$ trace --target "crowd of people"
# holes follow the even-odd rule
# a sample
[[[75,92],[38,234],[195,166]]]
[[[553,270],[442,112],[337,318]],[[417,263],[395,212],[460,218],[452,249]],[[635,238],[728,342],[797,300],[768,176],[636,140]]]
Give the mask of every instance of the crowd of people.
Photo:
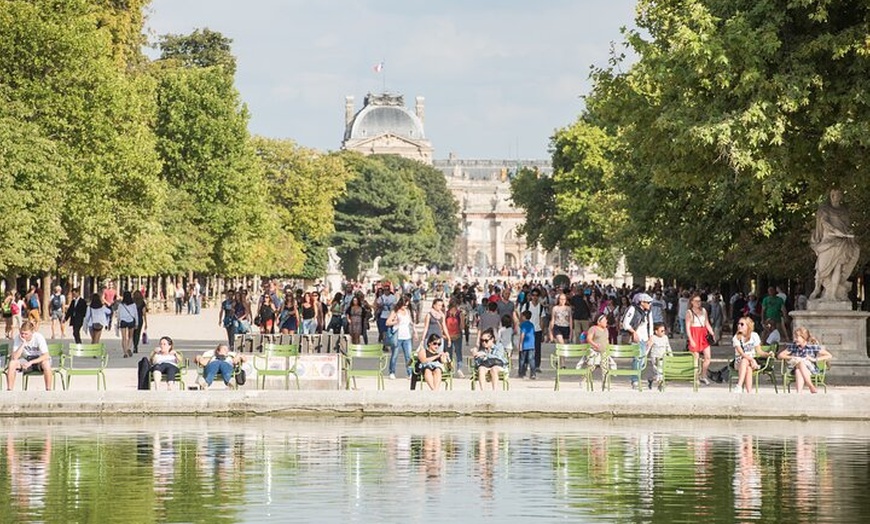
[[[582,282],[559,286],[537,281],[515,283],[506,279],[486,283],[410,282],[382,282],[370,287],[352,281],[330,296],[320,288],[305,290],[267,279],[257,294],[245,287],[228,290],[220,305],[218,323],[226,330],[226,352],[233,354],[236,336],[256,329],[263,334],[347,334],[352,344],[369,343],[370,328],[376,327],[377,339],[390,352],[388,377],[395,380],[398,367],[403,367],[407,376],[417,372],[434,390],[440,384],[439,369],[447,366],[460,378],[465,376],[463,354],[467,350],[479,378],[495,388],[499,376],[510,368],[511,359],[516,355],[515,377],[536,379],[541,369],[542,343],[589,343],[592,351],[578,366],[615,367],[615,362],[602,359],[607,345],[637,343],[643,355],[631,365],[644,366],[649,358],[647,387],[662,383],[661,358],[673,351],[669,337],[686,338],[686,349],[698,358],[701,382],[707,384],[712,347],[721,344],[724,331],[730,331],[734,348],[734,372],[739,375],[738,389],[748,388],[747,376],[759,365],[757,348],[774,345],[784,348],[782,356],[795,371],[798,391],[806,384],[812,392],[813,366],[800,364],[796,359],[819,358],[818,343],[806,333],[792,335],[788,311],[806,308],[806,296],[798,291],[792,298],[773,286],[760,301],[755,294],[733,293],[726,301],[717,290],[681,289],[654,284],[651,288],[606,285],[599,282]],[[99,343],[102,333],[114,325],[120,337],[124,358],[137,352],[147,330],[148,307],[142,290],[118,292],[111,282],[87,301],[73,288],[68,301],[59,286],[50,297],[51,338],[66,336],[66,323],[71,326],[75,342],[82,343],[81,331],[85,329],[92,343]],[[25,296],[7,291],[3,306],[7,337],[18,340],[25,323],[31,332],[38,331],[40,319],[39,290],[34,285]],[[180,286],[176,292],[177,315],[186,299],[199,295],[193,282],[188,296]],[[224,371],[217,364],[207,383]],[[189,313],[196,314],[200,307],[193,298]],[[431,306],[424,314],[422,302],[431,300]],[[821,358],[831,358],[825,350]]]

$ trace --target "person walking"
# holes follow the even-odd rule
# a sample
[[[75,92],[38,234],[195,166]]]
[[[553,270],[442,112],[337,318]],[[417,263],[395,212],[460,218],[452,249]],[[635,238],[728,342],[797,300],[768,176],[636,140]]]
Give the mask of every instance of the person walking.
[[[711,350],[710,345],[714,340],[714,331],[710,323],[706,310],[703,306],[701,296],[696,293],[690,298],[690,306],[684,318],[685,322],[685,329],[688,339],[688,348],[695,358],[696,368],[699,356],[703,355],[700,377],[700,382],[706,385],[709,385],[707,374],[711,359]]]
[[[136,306],[138,316],[136,326],[133,332],[133,353],[138,353],[140,342],[147,344],[147,314],[148,308],[141,290],[137,290],[133,292],[133,300]],[[143,333],[146,340],[143,341]]]
[[[132,356],[132,344],[133,334],[136,328],[138,320],[138,309],[129,290],[125,290],[122,295],[122,299],[119,304],[118,309],[118,322],[121,338],[121,348],[123,352],[123,357],[126,358]]]
[[[99,294],[95,293],[91,297],[91,302],[87,310],[84,323],[91,337],[91,343],[95,344],[99,343],[103,330],[108,327],[111,316],[111,311],[103,302]]]
[[[71,300],[70,305],[67,309],[64,317],[64,321],[69,323],[72,328],[74,341],[78,344],[82,344],[81,333],[81,329],[84,324],[88,309],[87,301],[81,297],[78,289],[71,290]]]

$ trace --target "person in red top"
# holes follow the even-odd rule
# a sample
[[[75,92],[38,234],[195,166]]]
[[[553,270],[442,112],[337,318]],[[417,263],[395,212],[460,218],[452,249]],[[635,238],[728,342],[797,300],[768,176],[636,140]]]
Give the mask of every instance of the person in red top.
[[[108,319],[109,324],[104,328],[111,329],[112,315],[113,310],[114,312],[113,306],[117,297],[117,291],[114,286],[111,280],[103,291],[101,299],[105,307],[109,308],[110,312]]]
[[[449,338],[448,352],[456,367],[456,373],[459,378],[464,378],[464,374],[461,369],[463,342],[462,335],[464,331],[466,319],[464,313],[460,308],[458,302],[451,298],[445,320]]]

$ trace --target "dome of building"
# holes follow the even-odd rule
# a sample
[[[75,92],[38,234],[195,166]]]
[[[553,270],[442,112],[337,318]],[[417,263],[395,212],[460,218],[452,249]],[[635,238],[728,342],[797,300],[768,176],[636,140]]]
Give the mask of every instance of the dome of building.
[[[403,97],[399,95],[370,95],[366,97],[364,106],[354,117],[352,123],[348,126],[346,140],[356,140],[376,137],[388,133],[393,135],[415,140],[425,139],[424,126],[420,118],[404,107]]]

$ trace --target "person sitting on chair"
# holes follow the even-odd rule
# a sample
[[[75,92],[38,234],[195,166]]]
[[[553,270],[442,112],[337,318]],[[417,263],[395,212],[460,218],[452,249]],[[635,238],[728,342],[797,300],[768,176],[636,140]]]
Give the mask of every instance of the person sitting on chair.
[[[206,389],[212,384],[217,375],[220,375],[225,385],[229,386],[234,377],[234,369],[242,364],[245,359],[243,356],[229,351],[228,344],[219,344],[215,349],[196,356],[194,360],[196,364],[204,368],[201,376],[197,378],[197,383],[201,389]],[[237,384],[242,381],[237,379]]]
[[[818,393],[811,377],[819,373],[817,362],[832,359],[831,353],[815,339],[805,327],[800,327],[795,329],[793,336],[794,341],[786,345],[784,349],[779,352],[778,358],[787,362],[789,373],[794,374],[797,393],[801,393],[805,384],[812,394]]]
[[[155,384],[162,380],[162,375],[166,373],[167,381],[167,389],[170,391],[175,383],[175,379],[179,369],[179,359],[174,347],[172,339],[168,335],[160,338],[158,347],[153,350],[150,358],[152,366],[151,370]]]
[[[488,374],[492,385],[492,389],[495,390],[499,375],[505,368],[508,364],[506,352],[502,343],[497,341],[493,329],[489,328],[481,333],[480,338],[481,346],[476,349],[472,354],[477,370],[478,380],[482,392]]]
[[[439,390],[444,365],[450,361],[448,353],[443,351],[442,342],[442,336],[437,333],[431,333],[427,339],[426,346],[418,349],[417,356],[420,368],[423,374],[424,379],[431,390]]]
[[[7,390],[13,390],[18,370],[24,372],[41,370],[44,377],[46,390],[50,390],[52,385],[52,376],[51,359],[45,338],[41,333],[36,332],[34,324],[29,321],[23,321],[18,334],[13,341],[11,355],[7,371]]]

